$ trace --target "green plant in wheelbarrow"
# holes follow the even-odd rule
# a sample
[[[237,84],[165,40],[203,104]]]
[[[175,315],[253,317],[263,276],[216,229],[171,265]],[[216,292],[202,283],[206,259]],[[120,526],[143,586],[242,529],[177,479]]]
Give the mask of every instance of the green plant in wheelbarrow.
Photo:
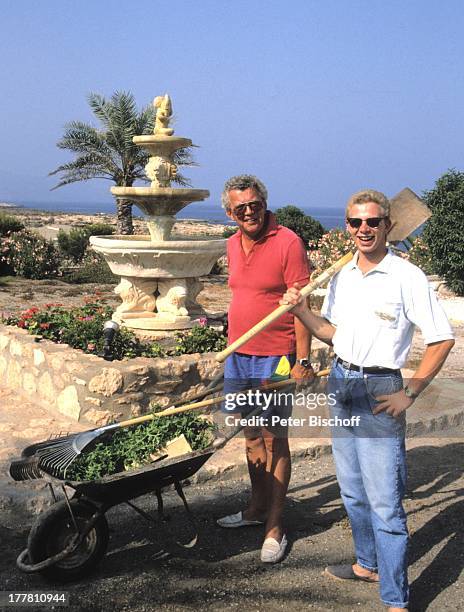
[[[180,414],[165,418],[156,419],[128,429],[119,429],[106,441],[98,442],[94,448],[88,452],[81,453],[66,472],[66,478],[72,480],[94,480],[112,474],[126,470],[134,469],[151,462],[156,454],[164,449],[169,442],[183,435],[193,450],[202,450],[211,444],[214,426],[211,422],[197,416],[189,414]]]

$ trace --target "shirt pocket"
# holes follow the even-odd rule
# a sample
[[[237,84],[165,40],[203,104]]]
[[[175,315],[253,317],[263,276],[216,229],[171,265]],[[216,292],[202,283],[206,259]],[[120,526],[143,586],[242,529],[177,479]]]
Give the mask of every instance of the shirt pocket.
[[[396,329],[398,326],[402,305],[401,303],[393,302],[383,302],[375,304],[373,312],[374,316],[375,324],[382,328],[387,328]]]

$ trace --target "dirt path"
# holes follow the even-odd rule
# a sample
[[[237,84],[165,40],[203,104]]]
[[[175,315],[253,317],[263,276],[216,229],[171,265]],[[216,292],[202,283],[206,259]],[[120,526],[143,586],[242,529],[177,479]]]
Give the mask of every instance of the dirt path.
[[[197,547],[189,551],[175,545],[171,538],[187,541],[190,537],[180,501],[172,492],[166,494],[166,506],[172,520],[151,528],[130,509],[120,506],[108,512],[111,534],[109,551],[97,572],[81,582],[61,587],[44,583],[38,576],[21,574],[15,567],[15,557],[25,545],[27,530],[19,525],[12,530],[1,526],[0,589],[25,591],[63,588],[70,593],[71,610],[104,612],[111,608],[118,611],[181,611],[199,608],[212,611],[237,609],[271,611],[377,611],[381,609],[376,586],[332,581],[321,575],[326,564],[352,561],[351,535],[340,499],[331,457],[327,456],[314,461],[302,460],[294,465],[286,516],[290,545],[287,557],[279,566],[265,567],[258,561],[262,535],[260,527],[227,531],[215,526],[215,518],[243,507],[247,497],[247,482],[235,481],[187,487],[186,493],[198,521],[201,536]],[[411,443],[408,453],[409,473],[409,493],[406,501],[412,538],[410,576],[412,585],[411,610],[461,611],[464,597],[464,581],[461,574],[464,558],[462,520],[464,505],[463,451],[464,442],[461,438],[432,440]],[[147,510],[152,509],[152,499],[144,497],[141,506]]]

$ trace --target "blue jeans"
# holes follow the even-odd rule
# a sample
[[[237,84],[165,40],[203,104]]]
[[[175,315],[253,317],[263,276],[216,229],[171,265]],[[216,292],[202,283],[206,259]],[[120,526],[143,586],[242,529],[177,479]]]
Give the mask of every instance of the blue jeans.
[[[358,565],[379,573],[381,599],[386,605],[394,607],[407,607],[409,592],[407,573],[408,534],[406,516],[402,503],[406,484],[405,413],[397,419],[383,412],[373,416],[372,410],[376,404],[376,396],[392,394],[403,387],[401,374],[366,374],[346,369],[334,362],[329,379],[329,393],[335,393],[335,405],[331,407],[331,417],[348,418],[359,417],[359,425],[341,424],[332,428],[333,451],[341,494],[351,525]]]

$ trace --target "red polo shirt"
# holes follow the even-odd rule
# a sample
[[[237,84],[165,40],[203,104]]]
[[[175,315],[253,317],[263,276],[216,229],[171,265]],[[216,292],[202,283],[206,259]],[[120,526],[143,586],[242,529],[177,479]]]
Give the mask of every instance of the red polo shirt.
[[[233,293],[228,315],[229,327],[228,337],[229,343],[233,342],[275,309],[286,290],[296,282],[304,285],[308,283],[310,274],[308,259],[302,240],[292,231],[277,224],[275,216],[268,211],[268,224],[265,234],[253,244],[252,250],[246,256],[242,248],[240,230],[227,240],[227,252],[229,271],[229,287]],[[238,352],[253,355],[281,355],[295,352],[296,346],[293,315],[287,313],[280,318],[241,347]]]

